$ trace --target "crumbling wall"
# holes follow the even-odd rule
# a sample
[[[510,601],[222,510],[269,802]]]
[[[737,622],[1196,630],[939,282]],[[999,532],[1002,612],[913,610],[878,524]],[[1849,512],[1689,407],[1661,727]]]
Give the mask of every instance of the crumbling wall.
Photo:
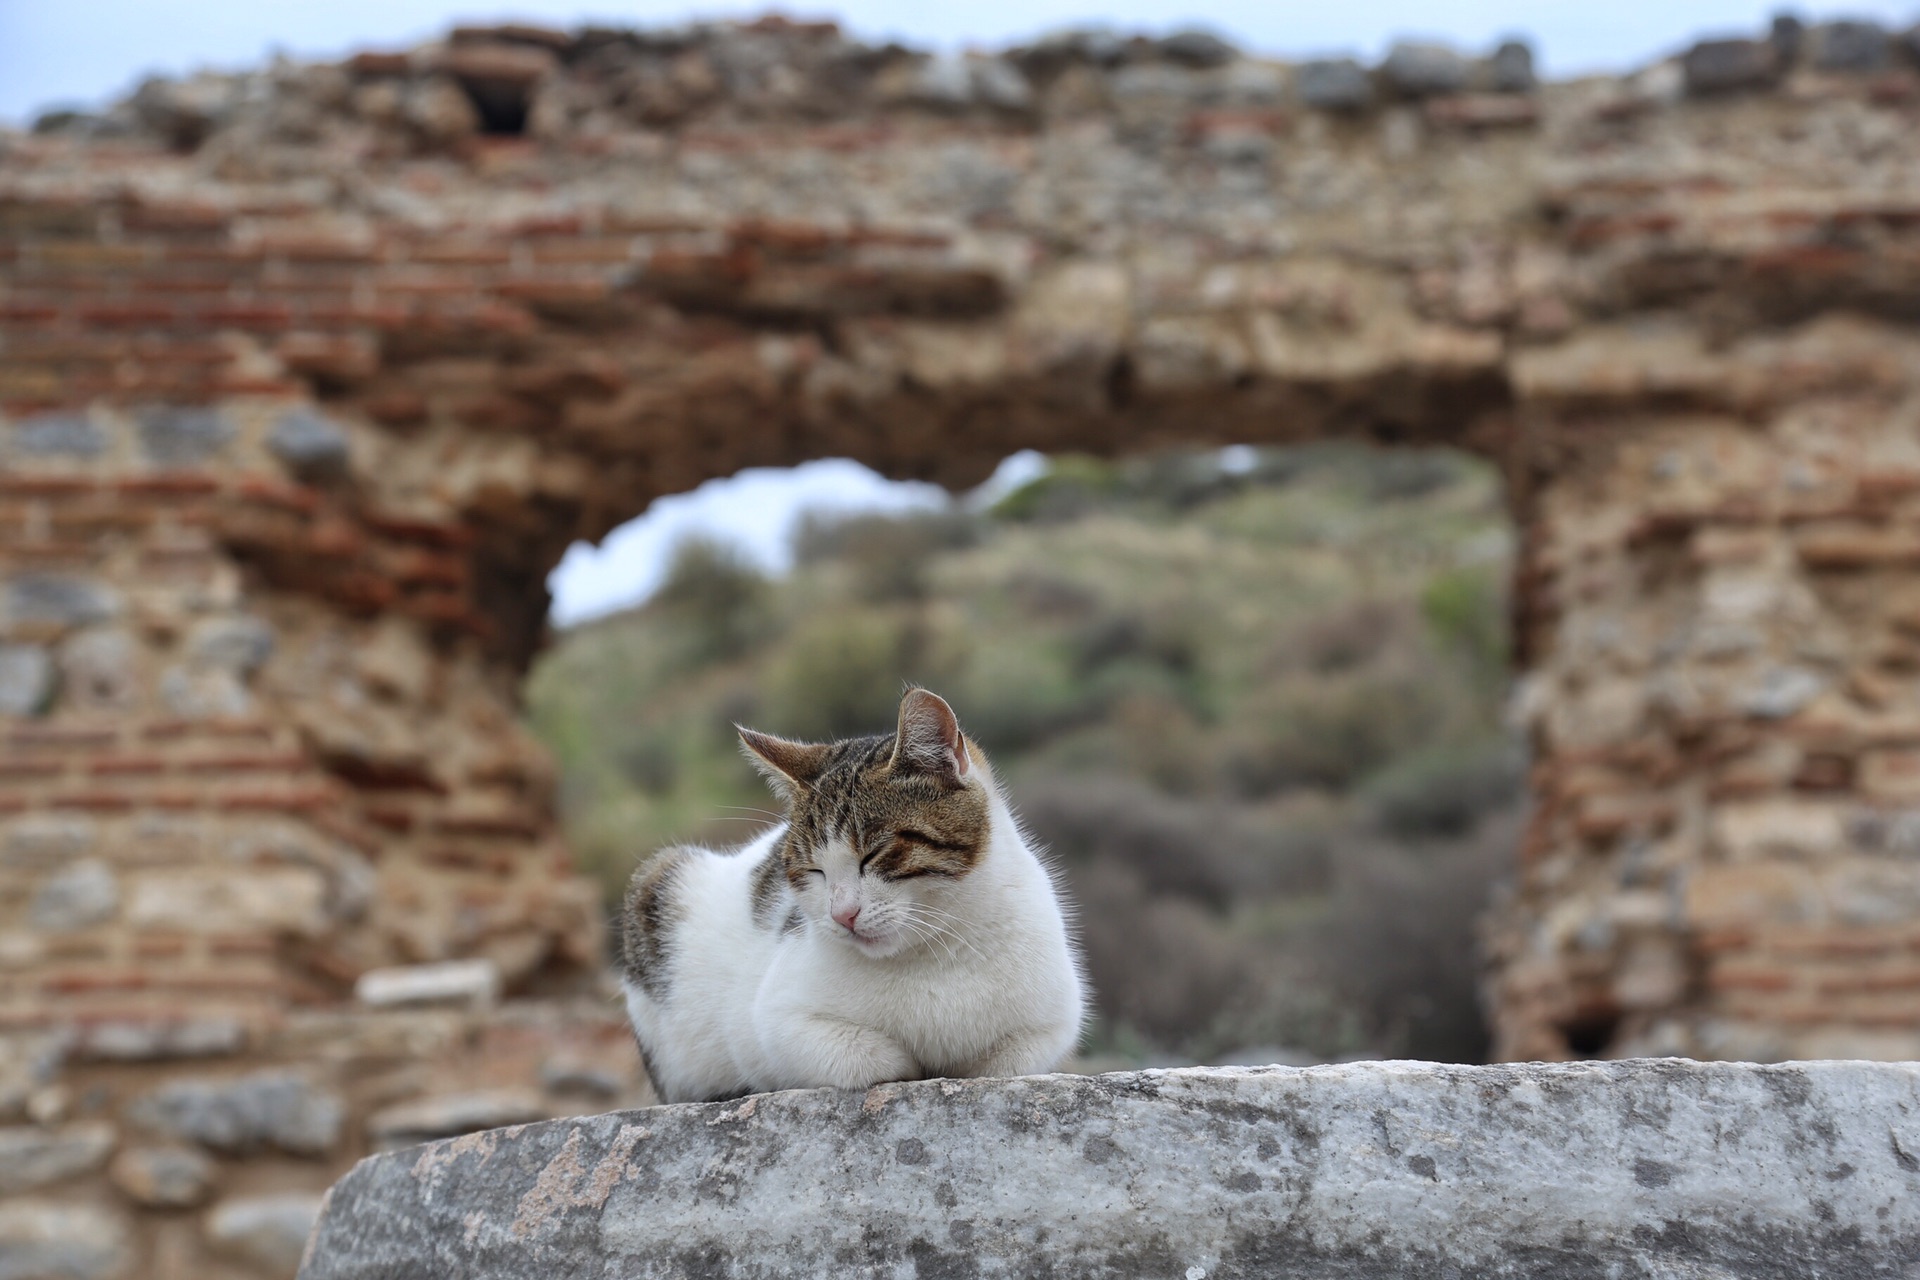
[[[970,484],[1010,451],[1362,438],[1454,444],[1499,461],[1523,537],[1514,619],[1539,806],[1511,895],[1489,921],[1490,998],[1502,1055],[1920,1056],[1920,867],[1916,867],[1920,340],[1920,83],[1910,39],[1851,24],[1706,46],[1632,77],[1536,87],[1525,52],[1402,48],[1381,67],[1265,62],[1192,32],[1156,41],[1081,34],[998,55],[939,58],[858,44],[827,26],[772,21],[648,34],[477,29],[414,52],[145,86],[124,104],[0,139],[0,1035],[0,1140],[28,1152],[3,1194],[0,1247],[104,1276],[138,1256],[160,1275],[265,1267],[319,1187],[391,1130],[372,1118],[394,1106],[436,1109],[441,1131],[608,1103],[638,1088],[610,1005],[592,1005],[598,911],[557,839],[548,766],[514,722],[515,685],[544,625],[544,575],[573,538],[598,537],[653,499],[743,467],[845,454],[894,475]],[[298,1136],[228,1138],[169,1119],[223,1081],[269,1073],[238,1129],[289,1106]],[[378,999],[485,1001],[503,989],[513,1010],[394,1011]],[[201,1170],[185,1213],[152,1189],[163,1168]]]

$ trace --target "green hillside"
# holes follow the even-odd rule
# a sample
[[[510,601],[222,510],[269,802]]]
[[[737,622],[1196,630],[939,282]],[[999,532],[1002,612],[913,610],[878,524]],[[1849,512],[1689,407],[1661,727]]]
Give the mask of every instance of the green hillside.
[[[1297,1052],[1322,1057],[1365,1052],[1472,1061],[1485,1050],[1473,993],[1472,924],[1516,842],[1522,759],[1501,723],[1510,531],[1493,471],[1457,454],[1319,447],[1258,453],[1250,471],[1226,472],[1216,454],[1164,456],[1115,464],[1070,457],[987,512],[812,521],[799,534],[793,574],[770,581],[719,544],[684,545],[665,588],[645,607],[561,634],[530,680],[530,718],[560,760],[565,821],[580,859],[614,897],[639,855],[664,841],[740,842],[768,818],[772,801],[736,748],[733,721],[800,738],[886,730],[906,679],[940,691],[987,750],[1029,826],[1055,855],[1077,900],[1100,1012],[1088,1053],[1137,1061]]]

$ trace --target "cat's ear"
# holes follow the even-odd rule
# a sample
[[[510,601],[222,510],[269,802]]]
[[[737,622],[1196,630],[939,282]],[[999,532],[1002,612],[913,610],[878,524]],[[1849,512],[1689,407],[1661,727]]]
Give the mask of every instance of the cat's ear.
[[[810,786],[819,776],[830,748],[824,745],[800,743],[765,734],[736,725],[745,753],[784,799],[795,789]]]
[[[969,773],[970,763],[966,744],[953,711],[944,700],[927,690],[916,688],[908,691],[901,702],[892,768],[897,772],[930,774],[957,785]]]

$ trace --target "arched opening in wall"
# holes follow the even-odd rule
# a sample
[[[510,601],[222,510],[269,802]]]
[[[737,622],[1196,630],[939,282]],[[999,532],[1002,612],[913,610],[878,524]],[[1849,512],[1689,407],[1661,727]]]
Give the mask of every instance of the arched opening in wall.
[[[1490,464],[1455,450],[1323,445],[1149,452],[1120,458],[1020,455],[972,494],[849,480],[851,462],[755,474],[664,502],[604,544],[617,552],[595,565],[578,549],[555,579],[555,628],[526,685],[530,721],[559,759],[563,819],[576,857],[613,905],[638,856],[667,842],[740,843],[773,818],[776,805],[738,753],[734,722],[815,741],[886,729],[905,679],[942,692],[990,755],[1025,821],[1053,853],[1077,905],[1099,1011],[1084,1056],[1097,1063],[1325,1061],[1357,1055],[1483,1061],[1490,1045],[1478,998],[1475,927],[1497,880],[1512,873],[1524,802],[1523,747],[1503,719],[1508,674],[1506,594],[1515,539],[1500,477]],[[809,485],[839,509],[805,511]]]

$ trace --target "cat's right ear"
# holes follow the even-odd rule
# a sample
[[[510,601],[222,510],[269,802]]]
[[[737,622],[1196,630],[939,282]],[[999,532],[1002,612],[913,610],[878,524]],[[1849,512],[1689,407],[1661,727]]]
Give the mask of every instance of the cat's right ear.
[[[829,746],[795,742],[736,725],[745,753],[783,799],[790,797],[794,790],[807,788],[817,779],[825,763]]]

